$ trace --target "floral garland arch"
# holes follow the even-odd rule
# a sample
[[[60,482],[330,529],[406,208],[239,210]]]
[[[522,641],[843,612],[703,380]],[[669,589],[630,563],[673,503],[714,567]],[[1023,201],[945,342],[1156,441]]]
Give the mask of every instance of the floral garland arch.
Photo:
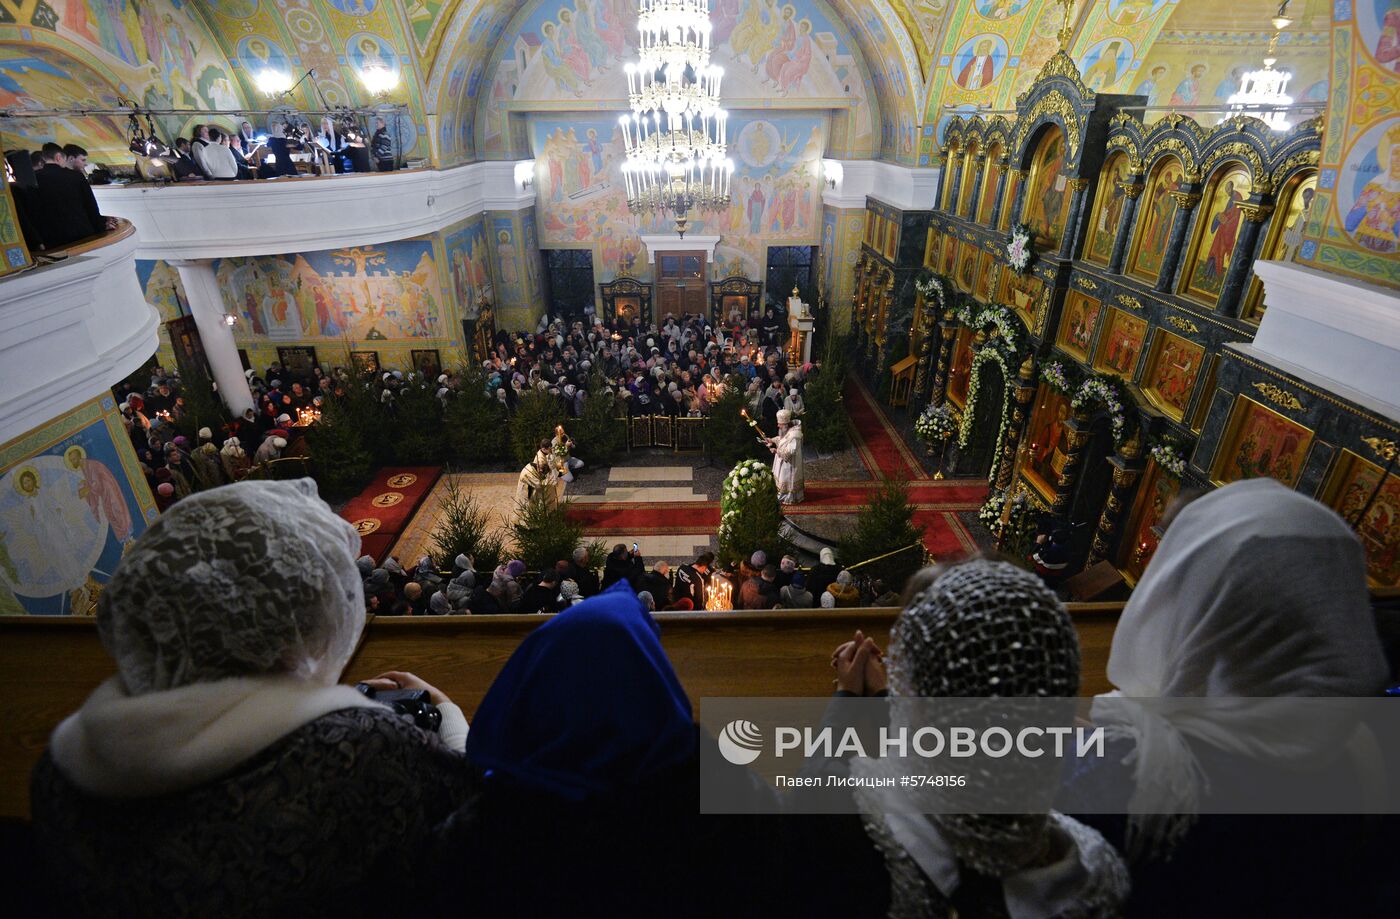
[[[1131,409],[1135,408],[1136,403],[1124,382],[1118,377],[1100,373],[1090,375],[1081,383],[1071,399],[1071,408],[1076,412],[1087,412],[1099,407],[1106,411],[1110,419],[1114,447],[1122,447],[1137,431],[1138,423]]]
[[[1002,304],[982,305],[967,296],[955,312],[956,318],[968,327],[980,330],[994,329],[995,333],[978,350],[973,358],[969,371],[967,402],[958,436],[958,447],[966,448],[970,440],[980,388],[980,370],[989,361],[994,361],[1001,369],[1006,385],[1006,402],[998,408],[998,429],[993,450],[993,461],[989,479],[995,478],[998,465],[996,458],[1000,456],[1011,414],[1012,387],[1020,346],[1028,342],[1029,338],[1025,324],[1013,310]]]

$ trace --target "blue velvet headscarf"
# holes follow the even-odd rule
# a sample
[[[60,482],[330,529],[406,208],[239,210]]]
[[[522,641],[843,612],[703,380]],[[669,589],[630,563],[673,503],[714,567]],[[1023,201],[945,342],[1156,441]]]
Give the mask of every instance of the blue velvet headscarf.
[[[560,614],[527,636],[490,687],[472,723],[465,752],[476,765],[520,787],[547,792],[576,801],[639,783],[695,755],[696,735],[690,703],[659,641],[659,628],[624,581]]]

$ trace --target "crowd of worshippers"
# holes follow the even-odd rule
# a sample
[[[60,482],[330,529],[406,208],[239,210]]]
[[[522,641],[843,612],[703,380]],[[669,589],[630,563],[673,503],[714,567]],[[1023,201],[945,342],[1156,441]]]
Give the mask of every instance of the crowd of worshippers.
[[[616,544],[600,566],[585,546],[538,574],[527,572],[525,562],[515,558],[488,572],[477,572],[475,558],[458,554],[450,570],[441,570],[429,556],[420,557],[411,569],[392,556],[379,567],[372,556],[364,555],[355,562],[361,575],[367,613],[379,615],[450,615],[551,614],[561,612],[619,583],[626,584],[649,612],[707,610],[720,579],[728,584],[729,609],[752,610],[834,608],[893,605],[899,596],[877,579],[862,588],[850,571],[838,568],[832,548],[822,548],[819,563],[802,571],[793,555],[783,555],[774,565],[761,549],[731,567],[717,567],[714,552],[703,552],[693,562],[675,567],[663,559],[648,566],[637,545]]]
[[[142,371],[113,388],[124,426],[160,511],[195,492],[244,479],[255,469],[281,458],[291,440],[297,411],[320,403],[299,383],[292,383],[283,392],[281,380],[274,379],[271,387],[260,387],[257,410],[252,409],[215,431],[206,425],[197,430],[194,441],[179,432],[180,422],[187,417],[188,410],[179,373],[155,365],[148,375]]]
[[[29,155],[32,179],[16,170],[11,192],[15,202],[19,227],[31,252],[46,253],[61,250],[76,242],[101,235],[117,228],[116,218],[102,215],[87,176],[89,167],[87,150],[76,144],[60,145],[51,141]]]
[[[1118,620],[1106,672],[1115,690],[1087,711],[1109,735],[1109,755],[1076,758],[1025,774],[1043,804],[1009,814],[890,807],[882,795],[844,788],[850,808],[817,816],[786,809],[792,795],[733,761],[702,725],[644,604],[622,580],[545,621],[521,640],[475,709],[470,725],[447,694],[413,672],[347,673],[365,623],[356,531],[320,501],[310,480],[245,482],[197,494],[161,517],[127,549],[97,605],[96,628],[118,671],[56,729],[32,779],[33,844],[19,850],[46,915],[381,915],[566,916],[604,902],[610,915],[1023,917],[1385,915],[1394,911],[1397,875],[1387,868],[1396,819],[1362,809],[1386,767],[1358,709],[1278,729],[1278,707],[1230,705],[1203,719],[1178,698],[1379,697],[1395,678],[1368,595],[1363,545],[1331,509],[1267,478],[1229,484],[1164,517],[1165,535]],[[1082,684],[1078,635],[1065,605],[1030,571],[982,559],[917,572],[888,636],[858,633],[832,650],[808,649],[813,678],[834,678],[827,718],[839,718],[851,699],[1075,698]],[[1332,814],[1271,817],[1234,814],[1205,769],[1299,790],[1326,787],[1346,801]],[[808,755],[804,769],[841,778],[918,776],[927,762],[892,752],[849,754]],[[352,682],[425,694],[442,715],[436,732],[351,688]],[[700,813],[700,770],[752,803],[745,812]],[[466,643],[435,647],[432,660],[446,672],[487,665]],[[1085,804],[1103,793],[1122,799],[1100,810]],[[730,659],[717,641],[713,667]]]
[[[785,408],[799,418],[806,409],[802,394],[809,377],[820,368],[811,364],[789,367],[785,346],[785,323],[770,306],[762,317],[747,318],[735,311],[718,325],[701,315],[664,316],[660,325],[643,325],[639,318],[606,321],[591,312],[569,323],[542,319],[534,334],[498,332],[493,341],[494,355],[483,362],[488,391],[511,413],[528,392],[539,389],[559,398],[570,415],[581,416],[591,378],[600,373],[607,389],[625,402],[627,415],[705,416],[735,378],[745,387],[750,413],[768,435],[777,435],[777,413]]]

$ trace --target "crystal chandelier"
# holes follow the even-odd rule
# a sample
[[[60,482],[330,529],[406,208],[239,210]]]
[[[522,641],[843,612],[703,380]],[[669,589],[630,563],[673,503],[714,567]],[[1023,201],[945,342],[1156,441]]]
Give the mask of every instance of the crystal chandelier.
[[[729,207],[733,162],[727,158],[726,112],[719,107],[722,68],[710,64],[711,27],[708,0],[639,0],[639,62],[626,64],[630,114],[619,119],[625,141],[625,161],[622,168],[629,209],[634,213],[671,213],[683,239],[691,211],[716,211]]]
[[[1281,30],[1293,21],[1285,18],[1286,2],[1279,8],[1279,15],[1274,20],[1277,29],[1270,40],[1263,62],[1263,69],[1247,72],[1242,77],[1238,91],[1232,94],[1227,101],[1231,110],[1241,110],[1254,115],[1276,131],[1285,131],[1291,126],[1285,111],[1294,101],[1285,91],[1292,75],[1273,68],[1276,61],[1275,52]],[[1281,18],[1285,25],[1277,26]]]

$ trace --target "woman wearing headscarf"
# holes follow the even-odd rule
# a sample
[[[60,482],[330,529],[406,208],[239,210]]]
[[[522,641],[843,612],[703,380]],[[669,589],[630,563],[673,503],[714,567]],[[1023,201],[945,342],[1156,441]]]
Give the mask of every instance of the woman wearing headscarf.
[[[1336,915],[1343,898],[1359,896],[1380,874],[1366,875],[1367,842],[1363,817],[1232,816],[1209,805],[1244,800],[1265,782],[1294,782],[1301,796],[1322,792],[1367,793],[1375,740],[1342,705],[1328,720],[1294,716],[1297,697],[1362,697],[1378,695],[1386,684],[1386,668],[1367,591],[1363,548],[1344,520],[1319,503],[1266,477],[1227,485],[1189,504],[1175,517],[1115,629],[1106,672],[1116,690],[1095,700],[1091,718],[1110,732],[1109,757],[1083,763],[1060,802],[1069,811],[1089,800],[1103,814],[1104,794],[1124,796],[1116,812],[1128,817],[1086,816],[1129,855],[1134,871],[1134,915]],[[1169,700],[1219,698],[1222,704],[1175,706]]]
[[[822,594],[831,583],[836,580],[836,576],[841,573],[841,569],[836,566],[836,552],[829,546],[825,546],[817,555],[817,562],[807,574],[807,585],[820,601]]]
[[[850,775],[863,780],[893,780],[893,791],[869,786],[855,792],[861,834],[849,822],[829,824],[829,832],[803,836],[811,845],[808,895],[821,902],[824,914],[914,917],[1012,917],[1026,919],[1118,916],[1128,891],[1128,875],[1121,858],[1098,832],[1058,812],[997,814],[959,813],[943,790],[899,781],[919,774],[917,757],[861,759],[849,761]],[[872,641],[860,635],[836,651],[838,695],[890,695],[892,722],[902,728],[902,711],[923,725],[929,711],[908,705],[919,699],[1070,698],[1079,690],[1078,639],[1063,604],[1032,575],[1006,563],[975,560],[945,570],[917,590],[891,629],[888,674]],[[1017,786],[1054,788],[1060,776],[1058,760],[1025,760],[1015,765]]]
[[[445,696],[408,674],[386,674],[383,680],[428,690],[444,713],[443,738],[455,737],[455,749],[347,686],[336,686],[365,622],[357,533],[318,498],[312,480],[242,482],[195,494],[159,517],[129,548],[100,599],[96,619],[100,641],[115,660],[117,673],[56,729],[33,777],[32,808],[39,860],[52,875],[46,888],[54,906],[83,915],[360,915],[382,894],[391,899],[419,879],[414,867],[430,829],[467,797],[469,779],[458,752],[465,744],[465,721]]]
[[[660,643],[658,627],[626,584],[619,584],[549,619],[525,638],[498,675],[478,708],[468,743],[468,760],[483,773],[480,794],[450,822],[446,844],[452,860],[491,880],[467,890],[443,885],[457,913],[466,908],[472,916],[569,916],[602,910],[617,916],[664,914],[668,916],[778,915],[757,900],[759,884],[776,894],[778,873],[771,866],[782,847],[763,835],[763,818],[700,816],[697,780],[700,741],[690,702]]]

